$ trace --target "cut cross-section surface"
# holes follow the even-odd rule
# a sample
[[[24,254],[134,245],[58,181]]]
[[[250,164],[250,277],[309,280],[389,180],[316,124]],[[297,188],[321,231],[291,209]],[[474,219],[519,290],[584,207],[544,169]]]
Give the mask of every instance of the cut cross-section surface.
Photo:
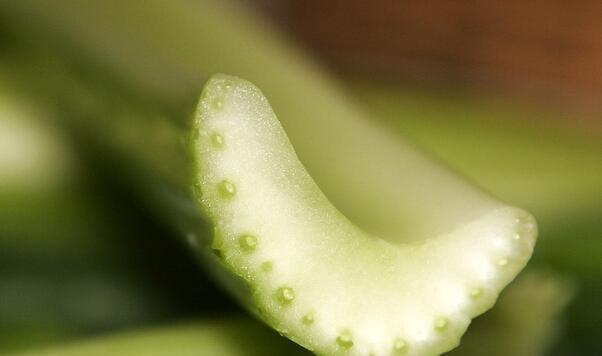
[[[532,217],[522,210],[495,203],[485,194],[482,212],[474,219],[461,221],[449,231],[417,240],[412,236],[377,236],[362,230],[336,209],[319,189],[301,163],[267,100],[257,88],[242,79],[218,74],[207,83],[202,95],[195,121],[192,144],[196,166],[197,198],[215,226],[216,234],[213,244],[222,265],[247,283],[254,305],[250,305],[266,322],[291,339],[319,354],[380,355],[425,355],[440,354],[456,346],[472,318],[491,307],[500,292],[524,267],[531,255],[535,243],[536,226]],[[453,182],[432,188],[432,194],[444,196],[452,189],[468,190],[468,184]],[[373,187],[374,194],[386,194],[386,187]]]

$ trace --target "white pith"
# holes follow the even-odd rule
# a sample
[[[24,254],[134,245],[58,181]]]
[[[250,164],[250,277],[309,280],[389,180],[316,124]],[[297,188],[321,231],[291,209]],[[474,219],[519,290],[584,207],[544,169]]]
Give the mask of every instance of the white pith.
[[[365,233],[353,225],[329,203],[298,160],[281,126],[262,93],[249,83],[233,77],[216,76],[208,84],[202,97],[195,123],[194,155],[198,161],[197,179],[200,183],[202,204],[211,217],[218,232],[214,246],[219,248],[227,266],[249,282],[255,292],[256,306],[271,325],[297,342],[320,354],[387,355],[394,354],[419,355],[439,354],[455,346],[472,318],[490,307],[503,287],[524,267],[532,252],[536,231],[534,220],[522,210],[506,207],[483,212],[482,216],[445,234],[421,241],[408,243],[392,243]],[[237,188],[232,196],[221,193],[218,185],[225,181],[232,183]],[[241,246],[241,236],[253,235],[258,243],[251,249]],[[279,291],[290,287],[294,292],[294,299],[283,302]],[[351,338],[353,346],[340,340],[341,335]],[[269,271],[262,267],[267,261],[273,265]],[[303,321],[306,315],[313,316],[313,322]],[[216,144],[215,134],[224,139]]]

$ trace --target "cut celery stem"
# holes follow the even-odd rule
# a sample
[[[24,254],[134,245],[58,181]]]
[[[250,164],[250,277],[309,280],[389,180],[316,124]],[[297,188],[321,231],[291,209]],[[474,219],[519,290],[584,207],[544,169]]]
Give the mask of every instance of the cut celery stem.
[[[416,243],[404,236],[408,231],[395,231],[399,236],[379,235],[364,231],[337,210],[322,193],[299,161],[283,129],[263,94],[250,83],[235,77],[218,74],[209,80],[201,96],[192,133],[192,150],[196,169],[194,179],[197,199],[216,228],[211,248],[219,252],[218,259],[248,286],[245,302],[272,326],[293,340],[319,354],[386,354],[393,346],[410,355],[433,355],[447,351],[457,345],[471,318],[491,307],[501,289],[525,266],[533,250],[536,228],[534,221],[526,212],[498,203],[495,209],[488,204],[479,205],[481,213],[471,221],[457,221],[454,228]],[[470,190],[469,185],[462,185],[448,175],[441,175],[429,188],[433,196],[444,195],[449,189]],[[423,163],[431,165],[423,159],[405,162],[409,167],[420,170]],[[267,272],[263,267],[267,262],[272,266]],[[245,291],[232,290],[244,296]],[[403,219],[403,210],[396,213]],[[305,322],[310,314],[312,323]]]

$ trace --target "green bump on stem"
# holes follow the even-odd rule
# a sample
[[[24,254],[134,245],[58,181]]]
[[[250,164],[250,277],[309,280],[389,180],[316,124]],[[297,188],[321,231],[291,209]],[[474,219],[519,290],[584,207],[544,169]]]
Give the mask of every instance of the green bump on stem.
[[[202,184],[199,182],[195,182],[192,186],[192,190],[194,195],[200,198],[201,196],[202,198]]]
[[[408,349],[408,345],[406,341],[401,338],[396,338],[393,345],[393,351],[396,355],[400,355],[406,353]]]
[[[295,293],[293,289],[289,287],[279,287],[276,294],[277,299],[281,305],[285,306],[291,304],[295,298]]]
[[[243,251],[247,252],[251,252],[255,250],[257,246],[258,242],[258,240],[255,236],[247,234],[246,234],[239,237],[239,245]]]
[[[497,261],[497,265],[500,267],[504,267],[508,265],[509,261],[507,258],[503,258]]]
[[[215,110],[220,111],[222,110],[224,105],[223,100],[224,99],[217,97],[219,98],[214,98],[212,101],[212,106]]]
[[[483,290],[480,288],[475,288],[470,291],[470,297],[474,299],[476,299],[483,295]]]
[[[448,319],[444,318],[438,318],[435,322],[435,330],[441,332],[446,330],[449,324],[449,323]]]
[[[222,148],[224,145],[224,140],[223,136],[217,133],[212,133],[210,139],[211,137],[211,142],[214,147],[218,148]]]
[[[311,312],[306,314],[302,317],[302,322],[303,324],[308,326],[314,323],[314,314]]]
[[[273,269],[273,262],[271,261],[266,261],[262,263],[260,267],[263,272],[271,272]]]
[[[218,190],[221,196],[225,198],[232,198],[236,193],[236,186],[231,182],[227,180],[222,180],[218,185]]]
[[[348,349],[352,348],[354,344],[352,334],[348,331],[344,331],[336,338],[336,342],[341,348]]]

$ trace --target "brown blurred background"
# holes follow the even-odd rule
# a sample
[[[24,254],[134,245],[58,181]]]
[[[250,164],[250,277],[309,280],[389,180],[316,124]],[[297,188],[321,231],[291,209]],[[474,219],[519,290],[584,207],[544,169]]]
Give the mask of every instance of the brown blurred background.
[[[579,124],[599,131],[602,127],[602,1],[596,0],[450,0],[432,1],[410,0],[376,0],[372,1],[352,0],[291,0],[279,1],[262,0],[258,2],[299,40],[336,67],[356,71],[363,71],[431,85],[451,85],[471,90],[485,90],[508,95],[513,99],[536,100],[546,105],[553,103],[553,107],[586,114],[586,120],[581,115]]]

